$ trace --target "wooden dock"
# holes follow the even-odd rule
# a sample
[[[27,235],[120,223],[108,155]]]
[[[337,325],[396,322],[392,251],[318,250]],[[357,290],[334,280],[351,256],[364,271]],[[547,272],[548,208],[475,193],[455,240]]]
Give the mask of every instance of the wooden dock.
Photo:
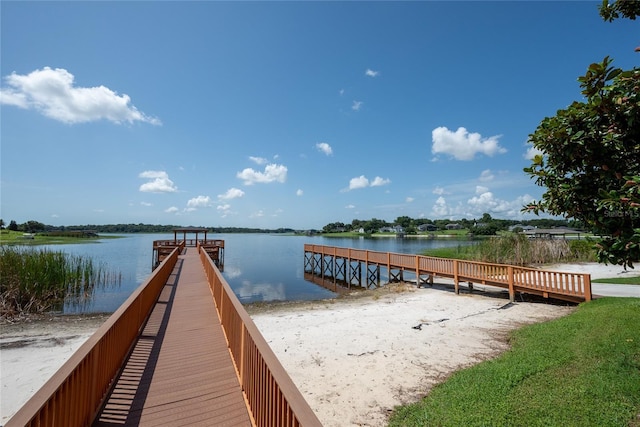
[[[123,304],[70,358],[53,376],[7,423],[5,427],[26,426],[104,427],[121,426],[203,426],[320,427],[319,421],[217,268],[221,258],[212,259],[212,255],[220,255],[224,241],[185,240],[178,242],[156,267],[150,276]],[[189,228],[180,232],[193,232],[202,230]]]
[[[317,276],[307,279],[337,292],[342,288],[368,288],[380,286],[381,270],[385,268],[389,282],[399,282],[407,280],[407,276],[413,276],[417,285],[432,284],[435,276],[453,279],[455,292],[459,294],[459,284],[466,281],[472,289],[474,283],[507,289],[512,302],[516,293],[529,294],[572,302],[588,301],[592,299],[591,282],[589,274],[548,271],[527,267],[404,254],[305,244],[304,249],[304,276]]]
[[[185,249],[151,314],[149,319],[104,406],[93,425],[102,427],[111,426],[251,426],[251,420],[227,345],[223,329],[219,320],[197,249],[193,247]]]

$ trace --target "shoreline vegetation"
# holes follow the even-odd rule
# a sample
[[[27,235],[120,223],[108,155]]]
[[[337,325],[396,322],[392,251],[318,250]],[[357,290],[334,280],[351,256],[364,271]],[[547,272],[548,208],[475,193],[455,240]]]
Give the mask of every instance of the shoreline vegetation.
[[[122,280],[121,274],[109,271],[104,265],[98,265],[89,257],[70,255],[64,252],[38,248],[30,246],[1,245],[0,250],[0,306],[0,318],[14,318],[34,313],[41,314],[46,312],[59,310],[65,304],[78,304],[91,299],[95,290],[101,287],[120,284]]]

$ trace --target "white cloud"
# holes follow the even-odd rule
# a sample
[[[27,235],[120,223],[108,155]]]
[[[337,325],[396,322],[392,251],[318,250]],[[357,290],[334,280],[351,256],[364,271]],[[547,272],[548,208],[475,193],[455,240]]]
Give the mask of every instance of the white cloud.
[[[526,194],[510,201],[497,198],[492,192],[487,190],[469,199],[467,202],[471,215],[478,217],[484,213],[497,214],[503,217],[517,218],[521,216],[521,210],[523,206],[531,202],[533,199],[530,195]]]
[[[237,177],[243,180],[245,185],[252,185],[256,183],[270,183],[275,181],[282,183],[286,182],[287,172],[287,167],[283,165],[274,164],[268,164],[265,168],[264,172],[255,171],[253,168],[247,168],[242,171],[237,173]]]
[[[248,217],[253,218],[260,218],[264,216],[264,211],[262,210],[258,210],[258,211],[253,213]]]
[[[321,152],[329,156],[330,155],[332,155],[332,148],[328,143],[322,142],[316,144],[316,148]]]
[[[479,178],[478,179],[482,182],[486,182],[493,181],[495,177],[491,171],[492,170],[487,169],[482,171]]]
[[[260,157],[250,156],[249,159],[255,163],[259,165],[266,164],[268,160],[264,158]]]
[[[163,212],[170,213],[176,213],[180,210],[177,207],[173,206],[168,208]]]
[[[245,193],[242,190],[235,188],[232,187],[225,192],[227,193],[221,194],[217,196],[219,200],[229,200],[243,197]]]
[[[355,111],[359,111],[361,108],[363,103],[362,101],[358,101],[354,100],[352,105],[351,109]]]
[[[296,196],[302,196],[304,193],[302,189],[298,189],[296,192]]]
[[[232,214],[231,207],[231,205],[229,204],[224,204],[216,207],[222,218],[223,217],[224,218]]]
[[[339,95],[342,96],[345,92],[345,90],[344,89],[340,89],[339,91]]]
[[[527,150],[523,156],[525,159],[532,160],[537,155],[544,155],[543,151],[540,150],[532,146],[529,146]]]
[[[440,196],[436,201],[433,207],[432,208],[432,212],[435,217],[444,217],[448,215],[449,213],[449,209],[447,205],[446,199],[444,197]]]
[[[141,185],[138,191],[144,192],[161,193],[172,192],[176,192],[178,189],[176,185],[169,179],[168,174],[164,171],[145,171],[139,174],[139,178],[149,179],[150,181]]]
[[[489,191],[489,188],[482,186],[476,186],[475,194],[477,195],[485,193]]]
[[[145,206],[149,207],[154,205],[151,203],[142,201],[142,202],[139,203],[143,206]]]
[[[348,189],[350,190],[364,188],[369,186],[369,180],[363,175],[359,176],[361,177],[355,177],[350,180]]]
[[[347,205],[344,207],[347,209],[355,209],[355,205],[351,204]]]
[[[372,182],[371,180],[370,186],[373,187],[378,186],[382,186],[390,183],[391,181],[388,179],[384,179],[378,176],[376,176]]]
[[[105,86],[89,87],[74,87],[74,75],[64,69],[45,67],[25,75],[21,75],[14,72],[4,78],[8,87],[0,89],[0,103],[38,111],[47,117],[69,124],[89,122],[105,119],[118,124],[125,123],[132,123],[138,121],[157,125],[161,124],[160,120],[146,115],[130,104],[131,100],[127,94],[120,95]]]
[[[507,152],[504,148],[499,145],[498,140],[501,136],[493,136],[486,138],[477,133],[470,133],[463,127],[458,128],[454,133],[445,127],[438,127],[432,131],[432,152],[435,154],[448,154],[459,160],[472,160],[478,152],[488,156]]]
[[[196,197],[189,200],[188,199],[187,205],[187,209],[190,210],[194,210],[200,208],[208,207],[211,206],[211,200],[209,196],[204,196],[200,195]]]
[[[378,71],[370,70],[372,69],[367,69],[365,72],[365,74],[366,76],[374,78],[378,76],[379,72]]]
[[[410,203],[414,201],[414,198],[412,197],[406,197],[405,201],[408,203]]]
[[[350,180],[348,188],[341,191],[347,191],[369,187],[373,187],[382,186],[390,183],[391,181],[387,179],[377,176],[371,181],[363,175],[359,176],[360,177],[355,177]]]

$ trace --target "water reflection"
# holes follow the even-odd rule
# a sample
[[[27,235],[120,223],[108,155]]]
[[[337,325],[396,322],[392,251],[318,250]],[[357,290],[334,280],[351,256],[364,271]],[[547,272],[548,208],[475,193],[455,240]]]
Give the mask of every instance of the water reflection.
[[[281,301],[286,300],[286,286],[282,283],[253,283],[248,280],[244,280],[239,288],[235,288],[234,292],[242,303],[247,303],[257,301],[263,301],[267,302],[272,301]]]
[[[225,266],[223,275],[242,303],[282,300],[315,300],[335,297],[336,293],[305,280],[304,267],[304,244],[312,244],[374,250],[378,251],[416,254],[427,248],[456,246],[466,242],[422,239],[351,239],[259,234],[218,234],[210,238],[225,239]],[[64,312],[114,312],[129,296],[134,290],[148,278],[152,270],[153,241],[173,239],[173,234],[126,234],[117,239],[101,239],[94,243],[66,245],[49,245],[57,250],[89,256],[97,262],[105,264],[109,270],[113,269],[121,274],[122,279],[120,287],[107,289],[97,289],[92,297],[75,308],[65,305]]]

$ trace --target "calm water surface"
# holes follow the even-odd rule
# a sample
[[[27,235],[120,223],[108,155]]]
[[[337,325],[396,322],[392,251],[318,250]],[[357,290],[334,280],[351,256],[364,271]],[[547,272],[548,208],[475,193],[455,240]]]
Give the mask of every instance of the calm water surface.
[[[378,251],[415,254],[430,248],[457,246],[467,242],[447,240],[379,238],[369,239],[334,238],[263,234],[214,234],[207,237],[225,240],[225,254],[223,275],[242,303],[283,300],[314,300],[335,297],[334,293],[304,279],[304,243],[311,244],[366,249]],[[122,277],[120,284],[97,290],[91,299],[79,304],[66,304],[64,308],[65,313],[90,312],[114,312],[151,273],[153,240],[174,239],[172,234],[123,234],[117,239],[100,239],[94,243],[66,245],[48,245],[48,249],[89,257],[110,272],[120,273]]]

